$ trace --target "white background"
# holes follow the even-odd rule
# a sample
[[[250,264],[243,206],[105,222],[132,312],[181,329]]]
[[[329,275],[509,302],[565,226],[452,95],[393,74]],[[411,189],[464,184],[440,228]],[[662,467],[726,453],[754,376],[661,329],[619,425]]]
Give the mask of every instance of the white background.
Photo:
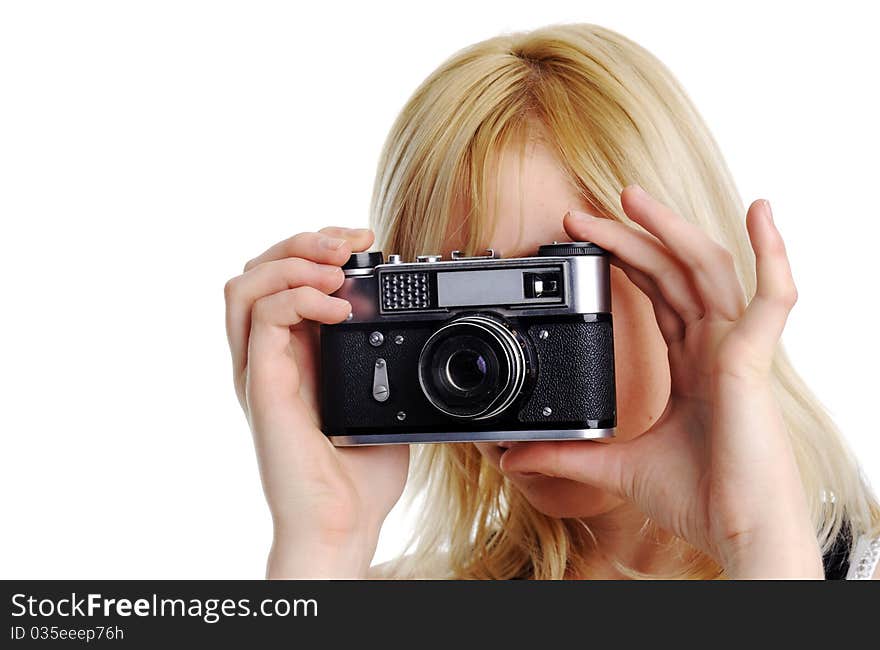
[[[715,133],[746,199],[769,197],[789,247],[801,296],[784,338],[797,366],[840,424],[875,484],[880,483],[876,417],[878,256],[877,153],[880,149],[877,17],[869,2],[835,2],[829,11],[807,3],[603,2],[557,2],[329,3],[165,2],[4,2],[0,7],[0,266],[2,289],[0,400],[0,578],[261,578],[271,533],[249,434],[232,389],[223,323],[222,285],[249,259],[280,238],[328,224],[364,226],[380,146],[397,112],[421,80],[458,48],[499,33],[559,22],[594,22],[620,31],[653,51],[678,75]],[[400,542],[407,524],[396,512],[384,531],[377,559],[388,558]]]

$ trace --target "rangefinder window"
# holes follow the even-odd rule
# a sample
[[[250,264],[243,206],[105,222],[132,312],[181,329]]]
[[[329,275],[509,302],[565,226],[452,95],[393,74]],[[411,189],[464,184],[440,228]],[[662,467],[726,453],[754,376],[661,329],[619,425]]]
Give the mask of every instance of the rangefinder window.
[[[437,272],[438,307],[492,306],[496,305],[507,306],[532,305],[543,303],[564,303],[563,275],[560,268],[543,267],[531,270],[519,268],[467,270],[457,270],[446,272]]]
[[[550,272],[524,272],[523,277],[524,284],[523,289],[526,298],[553,298],[561,300],[563,296],[562,274],[558,271],[552,271]]]

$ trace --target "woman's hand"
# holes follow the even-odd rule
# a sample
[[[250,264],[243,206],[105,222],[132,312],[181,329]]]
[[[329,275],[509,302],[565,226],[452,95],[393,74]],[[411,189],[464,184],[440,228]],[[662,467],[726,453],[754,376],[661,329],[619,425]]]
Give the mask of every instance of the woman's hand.
[[[523,444],[512,448],[500,459],[504,471],[535,471],[592,484],[630,501],[663,528],[717,559],[731,578],[823,577],[821,557],[788,433],[771,388],[770,368],[777,342],[797,295],[782,238],[774,225],[767,201],[755,201],[747,213],[747,228],[757,262],[757,292],[747,308],[730,253],[639,188],[632,185],[621,194],[625,214],[645,228],[647,234],[612,220],[569,212],[564,225],[573,240],[593,241],[612,253],[613,261],[652,302],[658,324],[667,344],[671,375],[671,394],[665,411],[648,432],[628,442],[607,444],[581,441]]]
[[[267,572],[269,577],[364,577],[374,553],[380,526],[401,494],[407,475],[409,455],[407,446],[347,448],[335,448],[320,430],[318,370],[318,323],[334,324],[345,320],[352,308],[348,301],[327,295],[341,287],[345,276],[340,268],[354,251],[366,250],[373,242],[373,233],[364,229],[324,228],[318,233],[302,233],[275,245],[246,265],[243,273],[226,283],[226,328],[232,355],[235,389],[253,433],[264,490],[274,522],[274,539]]]

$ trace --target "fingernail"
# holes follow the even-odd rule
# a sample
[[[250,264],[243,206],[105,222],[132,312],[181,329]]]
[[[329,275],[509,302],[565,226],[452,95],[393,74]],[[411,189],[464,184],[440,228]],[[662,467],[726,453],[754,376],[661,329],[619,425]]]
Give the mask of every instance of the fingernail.
[[[646,195],[647,193],[642,186],[636,183],[629,186],[630,190],[635,192],[638,194],[642,195]]]
[[[341,272],[341,267],[334,265],[330,265],[322,264],[318,266],[320,266],[323,271],[329,274],[337,274]]]
[[[369,228],[346,228],[346,230],[350,235],[355,236],[359,236],[365,234],[369,232]]]
[[[598,218],[593,215],[587,213],[579,211],[569,211],[567,214],[571,216],[573,219],[581,221],[592,221]]]
[[[324,248],[331,250],[337,250],[341,248],[346,242],[346,240],[342,238],[333,238],[325,237],[320,240],[320,245]]]
[[[773,215],[771,206],[769,200],[763,200],[764,206],[766,210],[766,214],[769,222],[772,224],[774,223]]]

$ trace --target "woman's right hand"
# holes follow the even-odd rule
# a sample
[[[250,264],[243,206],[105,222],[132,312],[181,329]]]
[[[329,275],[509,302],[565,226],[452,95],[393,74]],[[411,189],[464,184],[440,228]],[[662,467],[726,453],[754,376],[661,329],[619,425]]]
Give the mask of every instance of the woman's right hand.
[[[320,430],[319,359],[318,323],[334,324],[345,320],[352,308],[348,301],[327,295],[341,287],[344,277],[341,267],[352,253],[368,249],[374,238],[371,230],[328,227],[317,233],[301,233],[277,244],[246,264],[243,274],[228,281],[225,288],[227,334],[232,355],[235,389],[253,434],[263,486],[273,519],[274,538],[267,569],[267,577],[365,577],[383,521],[402,493],[408,469],[408,446],[334,447]]]

